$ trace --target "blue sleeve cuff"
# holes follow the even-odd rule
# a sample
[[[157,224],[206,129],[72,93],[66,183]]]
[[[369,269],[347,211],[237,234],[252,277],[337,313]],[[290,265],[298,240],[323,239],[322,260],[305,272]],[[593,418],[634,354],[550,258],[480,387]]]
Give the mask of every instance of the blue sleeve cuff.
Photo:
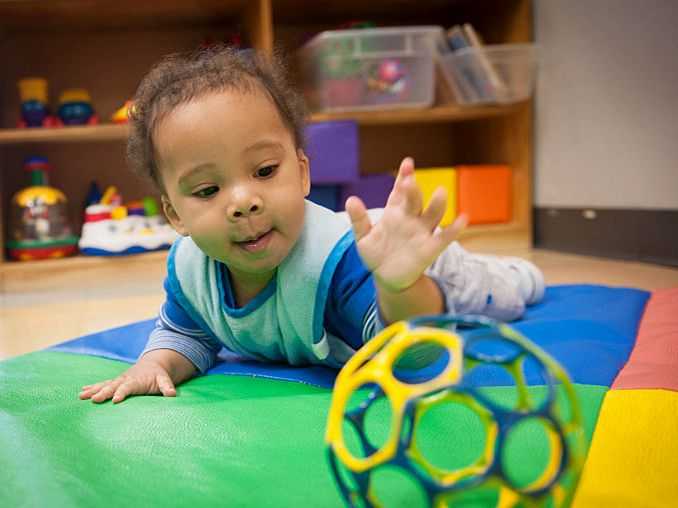
[[[161,349],[169,349],[178,352],[187,358],[195,367],[202,374],[215,365],[218,353],[221,348],[220,344],[215,343],[213,339],[204,334],[200,335],[188,335],[177,330],[167,323],[165,323],[161,317],[156,323],[154,330],[151,333],[145,348],[140,356],[150,351]]]

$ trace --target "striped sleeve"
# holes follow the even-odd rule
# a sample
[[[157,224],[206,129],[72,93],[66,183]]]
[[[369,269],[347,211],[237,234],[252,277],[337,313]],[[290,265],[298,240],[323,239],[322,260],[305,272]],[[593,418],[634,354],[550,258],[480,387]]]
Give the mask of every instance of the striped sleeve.
[[[171,349],[181,354],[191,361],[199,372],[203,374],[215,364],[217,355],[222,348],[222,344],[206,333],[194,322],[173,297],[171,292],[167,290],[167,299],[162,307],[156,324],[150,336],[142,355],[149,351],[161,349]]]
[[[364,344],[379,333],[386,327],[380,314],[376,299],[370,306],[365,315],[362,330],[362,338]]]

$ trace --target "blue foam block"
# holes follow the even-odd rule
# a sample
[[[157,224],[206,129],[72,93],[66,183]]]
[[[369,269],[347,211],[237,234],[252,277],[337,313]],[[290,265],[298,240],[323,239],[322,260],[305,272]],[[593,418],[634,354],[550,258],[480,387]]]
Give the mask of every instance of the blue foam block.
[[[588,285],[549,286],[542,302],[529,308],[522,319],[513,323],[514,327],[558,360],[566,369],[574,383],[610,386],[620,369],[626,362],[635,342],[636,333],[650,293],[641,290]],[[154,320],[147,320],[75,339],[55,346],[50,350],[98,356],[133,363],[143,349],[148,335],[153,327]],[[284,364],[266,364],[244,359],[223,349],[219,362],[208,374],[248,375],[300,382],[332,388],[337,371],[324,367],[294,367]],[[487,369],[469,377],[469,382],[476,386],[498,386],[512,383],[511,378],[497,369]],[[543,380],[537,369],[527,365],[526,378],[528,384],[542,384]]]
[[[340,187],[335,185],[312,185],[308,199],[313,202],[334,211],[340,211],[340,206],[343,210],[343,205],[341,205],[339,200],[340,192]]]

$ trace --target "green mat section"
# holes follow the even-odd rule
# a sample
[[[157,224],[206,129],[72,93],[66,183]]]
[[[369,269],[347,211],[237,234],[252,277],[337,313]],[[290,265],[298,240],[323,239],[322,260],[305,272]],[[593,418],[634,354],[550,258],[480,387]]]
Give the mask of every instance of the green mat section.
[[[39,352],[0,362],[0,507],[125,507],[170,506],[334,507],[342,504],[327,464],[323,438],[332,391],[296,383],[240,376],[214,375],[195,379],[179,387],[177,398],[136,397],[117,405],[97,405],[77,398],[81,385],[117,376],[129,365],[105,359],[54,352]],[[453,445],[459,458],[473,453],[473,433],[479,429],[462,414],[431,413],[421,434],[421,449],[429,448],[431,460],[439,460]],[[584,415],[588,443],[607,387],[576,385]],[[516,464],[529,464],[546,456],[541,440],[532,439],[527,431],[515,447]],[[378,481],[391,498],[397,499],[412,487],[404,476],[386,471]],[[375,436],[385,435],[386,418],[381,418],[377,407],[367,430]],[[498,400],[505,398],[506,388],[487,389]],[[450,434],[450,428],[457,429],[451,441],[439,437]],[[542,388],[536,387],[529,389],[536,396]]]

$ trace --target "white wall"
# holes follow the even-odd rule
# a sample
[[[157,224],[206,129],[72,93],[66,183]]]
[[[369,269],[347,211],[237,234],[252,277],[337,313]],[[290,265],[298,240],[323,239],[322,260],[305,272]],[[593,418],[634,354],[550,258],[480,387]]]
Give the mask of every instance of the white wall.
[[[678,0],[534,0],[535,38],[540,47],[540,66],[536,100],[535,205],[542,207],[578,207],[678,209]]]

